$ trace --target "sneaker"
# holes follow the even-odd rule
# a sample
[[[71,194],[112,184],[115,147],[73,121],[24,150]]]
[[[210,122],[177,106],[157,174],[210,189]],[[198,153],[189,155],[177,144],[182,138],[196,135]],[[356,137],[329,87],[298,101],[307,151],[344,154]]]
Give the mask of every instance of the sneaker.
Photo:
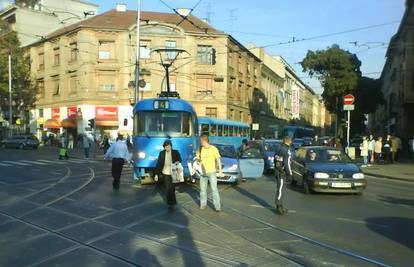
[[[276,209],[276,213],[280,215],[284,215],[284,211],[283,207],[279,206],[277,206]]]
[[[214,211],[217,212],[221,212],[221,209],[219,208],[214,208]]]
[[[200,210],[205,210],[206,208],[206,206],[200,206]]]

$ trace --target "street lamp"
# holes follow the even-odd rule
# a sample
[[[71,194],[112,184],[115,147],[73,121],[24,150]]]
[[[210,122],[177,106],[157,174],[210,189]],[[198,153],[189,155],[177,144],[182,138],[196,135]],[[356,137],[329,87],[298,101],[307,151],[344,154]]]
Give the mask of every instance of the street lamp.
[[[159,64],[164,68],[165,72],[165,76],[167,84],[167,90],[166,92],[161,90],[160,97],[179,97],[179,94],[176,92],[172,92],[171,93],[170,88],[169,69],[181,53],[185,53],[189,54],[186,50],[175,48],[162,48],[158,49],[155,49],[150,52],[155,52],[159,54],[161,63]]]

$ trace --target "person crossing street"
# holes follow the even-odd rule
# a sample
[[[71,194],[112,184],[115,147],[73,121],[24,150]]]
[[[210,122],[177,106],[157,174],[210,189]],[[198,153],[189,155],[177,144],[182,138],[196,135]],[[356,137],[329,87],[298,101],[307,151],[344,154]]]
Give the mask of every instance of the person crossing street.
[[[276,208],[276,212],[281,215],[286,213],[289,211],[284,207],[283,198],[285,193],[286,181],[291,180],[292,176],[292,170],[291,166],[292,158],[292,149],[291,151],[292,138],[289,136],[284,136],[282,145],[276,150],[274,158],[275,166],[275,172],[277,184],[276,198],[275,200]]]
[[[112,158],[112,166],[111,170],[113,178],[113,189],[115,190],[119,190],[120,186],[120,180],[122,172],[124,162],[129,160],[129,154],[127,146],[121,134],[118,134],[118,138],[117,141],[110,146],[104,157],[105,160]]]

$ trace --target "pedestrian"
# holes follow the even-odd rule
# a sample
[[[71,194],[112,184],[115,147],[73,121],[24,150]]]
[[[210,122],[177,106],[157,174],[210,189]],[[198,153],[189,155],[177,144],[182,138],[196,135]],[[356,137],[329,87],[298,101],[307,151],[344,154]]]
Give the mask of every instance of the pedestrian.
[[[66,159],[67,161],[68,157],[68,151],[66,147],[64,147],[61,143],[59,146],[59,158],[57,159],[61,160]]]
[[[409,142],[409,150],[411,154],[412,159],[414,162],[414,137],[411,137],[410,141]]]
[[[68,149],[73,149],[74,143],[74,141],[73,134],[69,134],[68,139]]]
[[[363,157],[364,165],[362,165],[362,167],[366,167],[368,164],[368,155],[369,157],[368,149],[369,145],[368,144],[368,140],[366,136],[363,136],[363,140],[361,144],[360,145],[361,156]]]
[[[115,190],[119,190],[120,186],[120,180],[122,172],[124,162],[129,160],[129,156],[128,149],[126,143],[123,139],[123,135],[119,134],[116,142],[112,144],[111,145],[105,155],[104,158],[106,160],[110,158],[112,159],[112,164],[111,171],[113,179],[113,183],[112,183],[114,191]]]
[[[368,166],[372,165],[374,162],[374,155],[375,141],[374,137],[371,133],[369,136],[368,143]]]
[[[284,136],[282,145],[275,151],[274,161],[275,163],[275,172],[277,184],[277,188],[275,201],[276,207],[276,212],[282,215],[289,211],[283,206],[283,200],[284,192],[287,180],[291,180],[292,176],[292,167],[291,169],[292,156],[293,154],[291,149],[292,139],[290,136]]]
[[[223,177],[222,170],[221,157],[217,148],[209,143],[209,139],[208,136],[203,134],[200,138],[200,147],[197,151],[196,155],[196,159],[201,163],[202,169],[202,173],[200,179],[200,209],[203,210],[207,207],[207,187],[209,182],[212,193],[214,208],[215,212],[221,212],[221,207],[220,198],[217,186],[217,177],[216,172],[218,172],[219,177]]]
[[[159,153],[154,173],[155,173],[154,181],[158,182],[160,178],[163,182],[163,183],[166,194],[167,204],[171,210],[175,209],[175,205],[177,204],[175,192],[175,185],[172,179],[172,167],[173,163],[180,163],[182,162],[180,154],[178,150],[172,149],[172,144],[170,140],[165,140],[163,144],[164,149]]]
[[[109,139],[107,135],[104,135],[102,142],[102,146],[104,154],[105,155],[110,146],[109,141]]]
[[[243,139],[242,142],[242,144],[239,150],[240,155],[249,147],[248,142],[248,140],[247,139]]]
[[[374,151],[374,155],[375,163],[379,164],[382,156],[382,137],[378,137],[375,143]]]
[[[62,147],[66,147],[66,141],[65,143],[66,139],[65,141],[66,137],[65,139],[65,133],[62,133],[60,137],[60,143]]]
[[[391,138],[391,146],[392,160],[393,162],[398,160],[401,148],[402,148],[402,142],[400,138],[394,135]]]
[[[386,138],[383,143],[383,149],[386,161],[386,163],[393,163],[392,154],[391,139],[391,135],[388,134],[386,137]]]
[[[340,138],[337,138],[335,142],[334,147],[335,147],[341,150],[343,149],[342,142]]]
[[[89,137],[85,134],[82,137],[82,144],[84,149],[85,159],[89,159],[90,150],[91,146],[91,141]]]

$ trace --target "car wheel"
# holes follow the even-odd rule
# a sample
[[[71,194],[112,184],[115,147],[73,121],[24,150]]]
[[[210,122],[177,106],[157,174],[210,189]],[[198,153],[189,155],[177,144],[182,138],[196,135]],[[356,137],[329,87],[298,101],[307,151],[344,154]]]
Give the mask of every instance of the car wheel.
[[[26,146],[22,143],[21,143],[18,148],[20,149],[24,149],[25,147]]]
[[[311,192],[311,191],[308,184],[306,179],[304,177],[303,182],[303,190],[305,194],[310,194]]]

